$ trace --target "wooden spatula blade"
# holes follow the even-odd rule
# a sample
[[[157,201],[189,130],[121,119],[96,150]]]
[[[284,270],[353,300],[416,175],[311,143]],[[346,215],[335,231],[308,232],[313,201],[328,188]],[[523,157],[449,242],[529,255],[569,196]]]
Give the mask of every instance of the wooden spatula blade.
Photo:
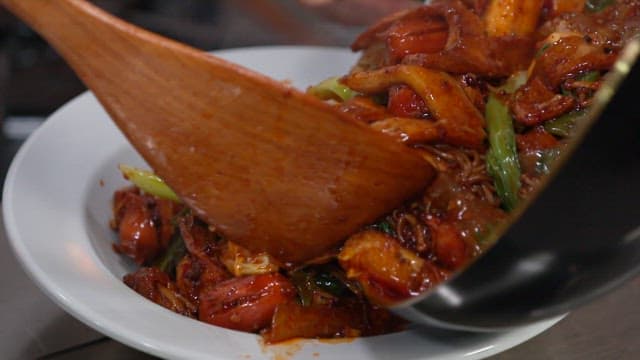
[[[116,120],[157,173],[168,182],[197,214],[213,225],[227,238],[251,249],[266,251],[285,261],[298,262],[317,256],[335,245],[352,233],[423,190],[433,173],[428,164],[409,149],[344,116],[325,104],[295,90],[255,74],[247,77],[225,79],[238,73],[239,69],[221,69],[217,59],[208,56],[191,58],[203,65],[187,67],[193,73],[181,79],[196,79],[197,84],[183,85],[190,89],[189,108],[195,110],[187,116],[173,112],[171,107],[158,106],[155,110],[147,109],[134,124],[126,117]],[[122,106],[139,107],[147,99],[136,99],[135,94],[129,94],[120,99]],[[203,71],[210,67],[221,74],[207,84],[197,69],[201,66]],[[180,97],[170,88],[165,88],[172,97]]]
[[[39,0],[0,0],[39,31],[65,58],[98,98],[124,134],[150,165],[197,214],[230,240],[256,251],[267,251],[284,262],[299,262],[321,255],[354,232],[423,190],[434,175],[434,170],[413,151],[354,121],[326,104],[281,83],[197,50],[150,33],[119,20],[80,0],[43,1]]]

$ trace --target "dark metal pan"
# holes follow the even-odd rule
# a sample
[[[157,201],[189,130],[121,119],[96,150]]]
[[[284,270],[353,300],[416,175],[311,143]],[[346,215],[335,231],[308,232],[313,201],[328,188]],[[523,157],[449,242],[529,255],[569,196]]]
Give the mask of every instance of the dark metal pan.
[[[634,65],[640,51],[640,39],[629,43],[597,94],[593,105],[568,148],[553,166],[551,173],[536,194],[516,212],[503,230],[499,241],[484,255],[455,277],[431,291],[395,307],[400,314],[414,321],[454,329],[481,331],[506,329],[559,315],[588,302],[640,273],[640,67]]]

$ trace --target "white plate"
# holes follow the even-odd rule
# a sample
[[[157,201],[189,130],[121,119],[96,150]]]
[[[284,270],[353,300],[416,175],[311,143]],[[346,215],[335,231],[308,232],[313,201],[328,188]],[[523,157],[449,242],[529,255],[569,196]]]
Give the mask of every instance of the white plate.
[[[126,184],[116,168],[117,163],[144,164],[113,124],[92,95],[87,93],[70,102],[54,114],[28,139],[15,158],[7,177],[3,197],[4,220],[10,241],[20,261],[32,278],[50,297],[71,314],[102,333],[142,351],[169,358],[246,359],[281,358],[296,359],[478,359],[510,348],[540,333],[555,323],[555,319],[499,334],[474,334],[445,332],[427,328],[416,328],[391,335],[336,342],[306,341],[266,348],[255,335],[222,329],[183,317],[150,302],[126,287],[121,280],[122,276],[133,268],[132,264],[113,252],[110,246],[115,239],[108,226],[112,191]],[[270,47],[221,51],[218,55],[282,80],[291,80],[294,85],[302,88],[333,75],[345,74],[355,60],[356,56],[343,49],[298,47]]]

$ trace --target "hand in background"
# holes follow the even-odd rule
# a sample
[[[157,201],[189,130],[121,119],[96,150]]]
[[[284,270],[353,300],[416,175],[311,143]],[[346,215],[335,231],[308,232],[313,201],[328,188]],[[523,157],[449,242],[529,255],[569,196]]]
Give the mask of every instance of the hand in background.
[[[352,25],[368,25],[391,13],[404,9],[419,6],[421,2],[413,0],[299,0],[299,2],[322,13],[326,16],[342,23]]]

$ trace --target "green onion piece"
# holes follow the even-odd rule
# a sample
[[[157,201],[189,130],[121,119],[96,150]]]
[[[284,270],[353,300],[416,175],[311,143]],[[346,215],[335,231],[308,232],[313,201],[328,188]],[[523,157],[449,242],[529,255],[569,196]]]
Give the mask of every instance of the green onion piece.
[[[601,76],[599,71],[593,70],[594,71],[589,71],[581,75],[578,79],[578,80],[588,82],[594,82],[600,79]]]
[[[568,113],[548,121],[544,125],[544,129],[549,133],[557,136],[564,137],[568,137],[571,133],[576,124],[576,120],[586,113],[585,109]]]
[[[173,278],[175,278],[175,270],[177,265],[181,259],[185,256],[186,252],[186,247],[182,238],[178,233],[172,239],[168,247],[162,256],[154,263],[154,267],[158,268],[162,271],[168,274]]]
[[[341,269],[336,264],[325,264],[316,266],[314,265],[293,271],[289,275],[289,277],[296,288],[300,303],[304,307],[311,306],[316,300],[321,304],[325,300],[340,298],[352,292],[356,293]]]
[[[382,220],[382,221],[376,223],[371,226],[373,229],[387,234],[391,236],[396,236],[396,234],[395,230],[390,223],[386,220]]]
[[[486,224],[482,227],[479,227],[474,230],[474,234],[477,241],[477,243],[481,250],[483,252],[493,245],[498,238],[498,231],[500,228],[499,221],[495,220]]]
[[[304,269],[300,269],[290,273],[290,278],[297,291],[300,304],[304,307],[309,307],[312,303],[313,297],[312,274],[308,271]]]
[[[510,76],[504,84],[498,89],[503,91],[508,94],[513,94],[522,86],[527,82],[528,76],[526,71],[519,71]]]
[[[346,285],[336,277],[329,273],[323,272],[316,274],[313,282],[318,288],[338,297],[346,293],[348,289]]]
[[[535,55],[535,58],[539,58],[541,56],[551,47],[551,43],[546,43],[539,49],[538,50]]]
[[[513,121],[508,109],[494,94],[490,94],[486,105],[485,116],[487,123],[487,127],[490,146],[487,156],[487,169],[489,174],[493,177],[496,189],[505,210],[510,211],[514,209],[518,202],[518,193],[521,186],[520,179],[520,169],[515,142],[515,134],[513,126]]]
[[[174,201],[181,202],[175,193],[163,180],[153,173],[149,171],[143,170],[126,165],[120,164],[119,168],[125,178],[146,193],[157,197]]]
[[[602,11],[603,10],[614,3],[614,0],[586,0],[585,5],[585,9],[588,11],[593,13]]]
[[[577,78],[577,81],[590,82],[594,82],[599,80],[601,76],[599,71],[593,70],[594,71],[589,71],[581,75]],[[563,87],[561,90],[561,93],[566,96],[571,96],[576,97],[577,95],[573,92],[569,90],[568,90]]]
[[[347,101],[359,94],[340,82],[340,77],[333,77],[325,80],[314,86],[308,87],[307,93],[317,97],[322,100],[330,100]]]

